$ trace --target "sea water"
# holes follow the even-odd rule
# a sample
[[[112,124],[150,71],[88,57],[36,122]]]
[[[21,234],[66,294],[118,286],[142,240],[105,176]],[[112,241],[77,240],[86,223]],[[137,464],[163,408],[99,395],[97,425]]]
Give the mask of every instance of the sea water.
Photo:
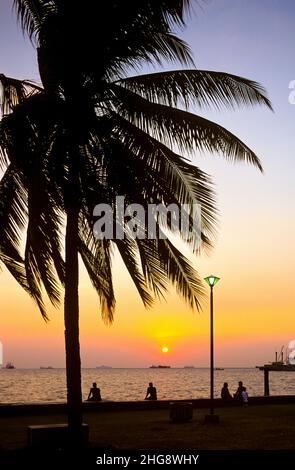
[[[148,383],[153,382],[157,389],[158,399],[181,399],[208,398],[210,391],[210,369],[203,368],[181,369],[182,368],[160,369],[113,368],[107,369],[97,368],[95,369],[82,369],[82,386],[83,400],[87,399],[88,393],[92,383],[96,382],[101,391],[102,399],[118,401],[140,400],[144,399]],[[0,403],[66,402],[66,378],[65,369],[14,369],[10,370],[0,369]],[[237,389],[238,381],[242,380],[247,389],[249,396],[263,396],[263,372],[255,368],[226,368],[214,371],[215,387],[215,396],[219,397],[223,383],[228,382],[229,388],[232,393]],[[270,372],[270,395],[295,394],[295,372]]]

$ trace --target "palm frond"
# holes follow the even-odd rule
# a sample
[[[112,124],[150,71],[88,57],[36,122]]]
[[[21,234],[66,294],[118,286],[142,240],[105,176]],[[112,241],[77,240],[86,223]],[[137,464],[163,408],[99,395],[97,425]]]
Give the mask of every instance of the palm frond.
[[[169,242],[161,243],[162,254],[158,254],[159,248],[159,242],[154,240],[132,240],[127,237],[122,240],[114,239],[113,242],[118,248],[124,262],[141,296],[146,295],[146,287],[142,290],[143,285],[147,284],[157,297],[162,297],[166,291],[168,278],[177,285],[177,279],[181,279],[182,287],[182,294],[191,305],[198,306],[198,296],[200,292],[200,284],[192,278],[196,275],[185,258],[181,258],[177,250],[173,250]],[[104,153],[104,159],[110,162],[110,166],[106,165],[107,178],[106,182],[108,188],[116,188],[117,192],[126,196],[126,204],[134,201],[144,204],[149,198],[148,191],[156,197],[157,180],[161,181],[162,176],[160,171],[154,171],[150,161],[140,161],[141,156],[137,151],[137,146],[132,144],[135,156],[127,144],[125,148],[116,141],[116,145],[110,147],[110,140],[108,141],[108,153]],[[142,267],[144,277],[142,278],[137,265],[137,249]],[[150,149],[147,147],[147,155],[150,155]],[[140,169],[140,162],[144,168]],[[146,176],[141,179],[141,174]],[[168,249],[164,244],[168,243]],[[191,287],[187,286],[190,281]],[[146,148],[143,141],[143,148]],[[170,186],[168,181],[166,186]],[[152,300],[149,295],[148,300]]]
[[[164,298],[164,296],[167,291],[167,278],[164,264],[163,263],[155,246],[156,240],[141,240],[137,239],[136,241],[140,258],[143,274],[146,281],[148,287],[154,294],[158,298]]]
[[[156,35],[152,38],[150,38],[149,49],[150,47],[150,56],[154,59],[161,64],[161,57],[169,61],[175,62],[179,62],[185,65],[193,64],[193,60],[189,49],[186,43],[182,40],[171,33],[165,33]],[[148,49],[146,46],[146,53]],[[147,60],[150,57],[146,57]]]
[[[44,320],[48,321],[48,317],[42,296],[42,282],[34,250],[34,246],[31,245],[30,232],[30,227],[28,227],[28,233],[25,251],[25,257],[24,262],[25,268],[26,278],[28,285],[29,292],[30,294],[37,304],[41,314]]]
[[[132,34],[126,37],[123,30],[121,40],[115,43],[113,47],[109,48],[108,52],[104,57],[105,65],[104,78],[109,82],[122,77],[126,77],[127,72],[131,69],[136,70],[144,63],[163,65],[163,61],[179,63],[192,66],[194,63],[190,49],[184,41],[169,32],[159,32],[155,30],[150,31],[143,28],[139,24],[137,32],[132,25]],[[101,79],[101,67],[96,66],[92,73],[92,77],[97,78],[96,83]]]
[[[15,106],[24,101],[24,99],[33,94],[37,92],[42,91],[42,88],[30,81],[26,80],[19,80],[0,74],[0,111],[2,115],[7,114],[12,111]]]
[[[112,255],[109,240],[99,240],[95,239],[92,231],[87,223],[80,218],[80,222],[78,250],[80,254],[92,284],[99,296],[100,300],[102,317],[105,323],[110,324],[113,322],[114,311],[115,307],[115,299],[112,281],[111,262],[111,257]]]
[[[113,1],[96,3],[91,0],[86,0],[83,9],[73,9],[71,5],[61,1],[58,7],[58,12],[63,19],[72,18],[70,23],[63,22],[64,31],[60,31],[65,40],[60,37],[60,43],[66,44],[69,36],[73,39],[69,47],[77,44],[83,53],[83,57],[78,57],[78,62],[82,61],[85,69],[92,70],[97,77],[103,72],[108,74],[115,73],[126,66],[136,66],[141,61],[156,61],[161,62],[161,58],[167,60],[174,60],[185,63],[193,63],[192,56],[188,45],[174,35],[172,29],[175,25],[179,26],[184,23],[184,15],[189,10],[190,0],[151,0],[143,2],[136,2],[129,0],[122,2]],[[97,17],[101,23],[109,25],[108,29],[97,28]],[[93,53],[100,55],[99,64],[93,61]]]
[[[204,293],[201,281],[197,273],[186,258],[172,243],[168,238],[163,237],[153,240],[136,240],[141,259],[144,274],[154,292],[158,297],[163,296],[166,289],[166,281],[169,280],[190,307],[200,309],[200,299]]]
[[[20,251],[22,240],[22,233],[26,225],[28,213],[27,206],[27,192],[23,177],[16,167],[10,164],[3,176],[0,183],[0,233],[1,245],[4,252],[9,253],[10,258],[21,261]]]
[[[10,273],[18,283],[24,290],[30,294],[30,293],[26,279],[26,276],[23,261],[22,259],[16,259],[11,256],[8,255],[3,249],[0,242],[0,260],[6,267]]]
[[[119,139],[121,143],[110,158],[111,168],[108,172],[113,171],[116,185],[119,184],[124,194],[133,191],[135,195],[134,201],[138,199],[141,195],[145,201],[157,204],[163,202],[167,205],[173,203],[189,205],[193,209],[194,203],[201,206],[202,230],[207,239],[216,237],[216,206],[215,195],[210,177],[188,161],[131,123],[116,115],[112,115],[115,138]]]
[[[48,10],[53,8],[55,2],[46,0],[13,0],[13,6],[17,13],[19,20],[24,31],[26,31],[31,39],[39,33],[45,14]]]
[[[200,299],[204,294],[204,290],[199,276],[188,260],[171,242],[168,238],[158,240],[158,251],[165,267],[165,270],[170,281],[175,287],[177,292],[181,295],[191,308],[195,307],[199,310],[201,306],[200,303]]]
[[[166,20],[171,27],[174,23],[182,27],[185,23],[185,15],[189,14],[191,6],[192,0],[180,0],[182,1],[176,0],[167,0],[163,2],[157,2],[157,0],[153,0],[153,8],[155,3],[162,8],[163,15]]]
[[[185,111],[159,104],[152,103],[132,92],[119,86],[114,86],[113,89],[118,100],[116,104],[118,112],[125,118],[158,140],[172,148],[176,145],[182,152],[203,151],[222,153],[229,161],[245,161],[257,167],[262,172],[262,167],[259,159],[253,151],[237,137],[226,129],[218,124],[197,115]]]
[[[272,109],[271,103],[267,96],[264,88],[257,82],[231,74],[221,72],[202,70],[178,70],[172,71],[140,75],[123,79],[116,83],[138,94],[149,101],[175,107],[183,105],[186,109],[195,104],[201,108],[211,108],[212,106],[218,109],[224,108],[232,108],[249,105],[264,105]]]
[[[149,293],[143,276],[140,270],[138,263],[138,255],[136,242],[131,239],[125,238],[121,240],[119,239],[114,239],[113,243],[116,245],[123,261],[125,266],[126,267],[133,282],[136,287],[138,292],[145,307],[151,307],[153,303],[153,300]]]
[[[32,283],[28,284],[27,275],[24,265],[24,260],[17,255],[17,258],[14,257],[15,253],[12,253],[11,257],[7,252],[7,247],[3,250],[0,242],[0,260],[6,267],[10,273],[18,283],[29,295],[36,303],[41,313],[44,320],[48,322],[48,317],[46,311],[44,303],[43,303],[41,290],[39,286]]]
[[[42,193],[32,189],[32,185],[30,185],[29,192],[29,211],[28,215],[29,219],[27,234],[25,254],[25,264],[29,285],[41,287],[42,282],[52,304],[57,307],[60,301],[60,290],[56,273],[55,266],[58,265],[58,271],[64,282],[64,264],[60,254],[61,250],[60,245],[59,218],[57,213],[52,207],[48,207]],[[36,203],[36,197],[40,197],[37,205]],[[31,203],[34,199],[34,204]]]
[[[16,280],[29,294],[37,304],[44,319],[48,319],[42,297],[40,279],[36,272],[35,258],[30,253],[25,262],[20,253],[22,238],[22,233],[25,227],[28,215],[27,200],[27,191],[24,177],[21,177],[21,172],[11,164],[10,165],[1,180],[0,187],[0,241],[1,260]]]

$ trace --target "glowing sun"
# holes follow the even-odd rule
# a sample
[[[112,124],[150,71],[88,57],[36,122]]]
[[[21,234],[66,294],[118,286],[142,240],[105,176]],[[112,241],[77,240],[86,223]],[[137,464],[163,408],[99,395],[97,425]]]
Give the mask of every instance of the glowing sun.
[[[163,353],[167,353],[169,350],[167,346],[163,346],[165,347],[162,347],[162,351]]]

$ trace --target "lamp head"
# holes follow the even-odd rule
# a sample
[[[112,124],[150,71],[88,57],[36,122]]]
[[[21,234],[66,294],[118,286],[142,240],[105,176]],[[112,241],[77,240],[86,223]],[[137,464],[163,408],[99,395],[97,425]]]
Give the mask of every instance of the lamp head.
[[[214,287],[220,279],[220,278],[214,275],[211,275],[205,278],[204,279],[210,287]]]

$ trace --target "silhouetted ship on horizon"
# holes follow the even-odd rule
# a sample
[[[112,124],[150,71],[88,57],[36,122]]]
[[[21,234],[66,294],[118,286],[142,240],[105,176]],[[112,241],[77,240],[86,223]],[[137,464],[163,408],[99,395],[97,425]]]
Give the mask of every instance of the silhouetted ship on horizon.
[[[286,350],[286,356],[284,360],[284,347],[282,347],[282,348],[279,355],[278,352],[275,352],[275,361],[269,363],[262,366],[256,366],[259,370],[278,371],[294,371],[295,373],[295,364],[293,364],[289,362],[289,358],[287,354],[287,347]]]
[[[164,369],[171,368],[171,366],[169,365],[153,365],[149,367],[153,369],[155,368],[160,369]]]
[[[274,362],[267,364],[262,365],[264,366],[255,366],[260,370],[279,371],[295,371],[295,364],[286,363],[279,361],[274,361]]]
[[[13,363],[11,362],[7,362],[6,365],[3,366],[2,369],[15,369],[15,367]]]

